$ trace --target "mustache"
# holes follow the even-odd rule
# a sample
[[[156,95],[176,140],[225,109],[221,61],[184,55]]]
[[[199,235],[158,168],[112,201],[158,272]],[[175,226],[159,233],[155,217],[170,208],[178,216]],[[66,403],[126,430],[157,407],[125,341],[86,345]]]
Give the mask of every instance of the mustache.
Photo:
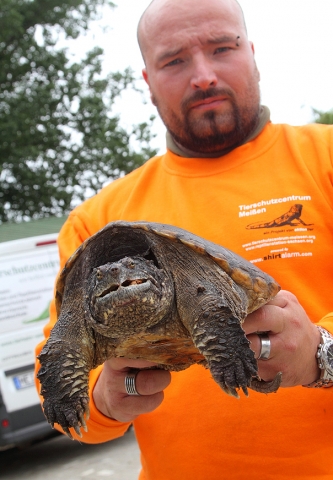
[[[222,96],[226,96],[233,100],[234,100],[234,95],[232,91],[228,89],[224,88],[218,88],[212,87],[206,90],[200,90],[196,91],[189,97],[185,99],[181,102],[181,108],[183,112],[189,109],[193,103],[215,97]]]

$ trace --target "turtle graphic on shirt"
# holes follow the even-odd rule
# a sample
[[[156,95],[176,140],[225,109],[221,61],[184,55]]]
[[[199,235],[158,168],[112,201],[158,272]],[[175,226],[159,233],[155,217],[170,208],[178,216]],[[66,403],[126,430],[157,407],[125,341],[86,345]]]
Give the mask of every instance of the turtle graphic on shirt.
[[[300,225],[307,226],[314,225],[312,224],[307,224],[300,218],[302,213],[303,205],[301,204],[295,204],[285,213],[279,217],[271,221],[265,222],[258,222],[247,225],[246,228],[248,229],[271,228],[285,226],[296,226]]]

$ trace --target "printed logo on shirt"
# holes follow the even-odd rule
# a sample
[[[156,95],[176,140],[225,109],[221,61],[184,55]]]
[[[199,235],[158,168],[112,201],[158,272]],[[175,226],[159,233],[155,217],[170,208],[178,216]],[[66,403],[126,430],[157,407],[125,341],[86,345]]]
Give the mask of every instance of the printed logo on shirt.
[[[311,245],[315,242],[316,237],[313,233],[314,227],[310,220],[306,214],[306,205],[299,203],[295,203],[287,210],[282,210],[280,215],[272,219],[268,217],[266,209],[263,205],[273,205],[293,200],[311,201],[311,196],[294,196],[263,201],[250,205],[244,205],[240,206],[240,216],[244,216],[255,215],[261,212],[262,221],[247,224],[245,227],[248,230],[258,231],[257,238],[249,243],[243,244],[242,246],[246,252],[254,254],[254,258],[249,260],[253,263],[282,259],[294,259],[302,257],[310,257],[313,255],[311,247],[308,251],[306,245]],[[262,253],[259,257],[255,253]],[[261,234],[258,238],[259,231]]]

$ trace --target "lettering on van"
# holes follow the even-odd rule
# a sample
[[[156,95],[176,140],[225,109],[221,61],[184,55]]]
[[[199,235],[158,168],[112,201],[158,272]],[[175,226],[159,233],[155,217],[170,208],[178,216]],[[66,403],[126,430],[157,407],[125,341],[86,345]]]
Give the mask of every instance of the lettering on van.
[[[2,270],[0,270],[0,278],[3,278],[9,276],[21,274],[38,271],[49,269],[53,269],[58,268],[59,263],[55,261],[50,261],[46,263],[36,264],[31,264],[20,267],[16,266],[13,266],[8,269]]]

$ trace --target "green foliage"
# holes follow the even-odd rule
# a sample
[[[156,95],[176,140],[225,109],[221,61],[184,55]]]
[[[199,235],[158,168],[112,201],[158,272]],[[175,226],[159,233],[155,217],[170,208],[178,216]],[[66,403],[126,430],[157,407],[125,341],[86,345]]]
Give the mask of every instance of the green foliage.
[[[102,50],[98,47],[87,53],[85,58],[78,63],[71,63],[66,50],[57,48],[55,36],[64,33],[68,37],[77,38],[87,28],[89,20],[97,18],[100,5],[107,4],[114,5],[106,0],[1,0],[0,23],[0,222],[42,217],[67,213],[75,203],[98,191],[104,183],[128,172],[140,165],[156,152],[150,148],[152,118],[146,123],[133,127],[131,133],[121,127],[119,117],[112,114],[112,107],[116,98],[127,88],[134,88],[135,82],[131,69],[102,76],[101,71]],[[38,27],[38,42],[35,34]]]
[[[314,121],[315,123],[324,124],[333,124],[333,109],[329,111],[325,112],[314,109],[313,110],[314,117]]]

